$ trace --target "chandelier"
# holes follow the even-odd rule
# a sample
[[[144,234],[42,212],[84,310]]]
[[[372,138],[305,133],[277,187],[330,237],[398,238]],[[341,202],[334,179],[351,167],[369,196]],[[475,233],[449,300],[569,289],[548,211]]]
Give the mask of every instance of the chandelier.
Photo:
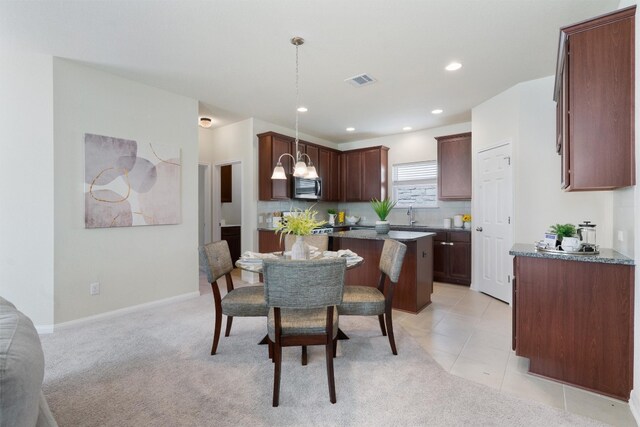
[[[299,141],[299,133],[298,129],[299,115],[301,108],[299,104],[299,56],[298,52],[299,48],[304,42],[303,38],[296,36],[289,41],[296,47],[296,79],[295,83],[296,99],[295,128],[295,157],[289,153],[285,153],[280,156],[274,169],[271,179],[282,180],[287,180],[286,174],[281,162],[282,157],[287,156],[291,157],[295,164],[293,174],[294,177],[300,177],[312,179],[318,178],[317,172],[309,156],[305,153],[300,153],[298,145]],[[306,156],[308,160],[308,166],[302,157]]]

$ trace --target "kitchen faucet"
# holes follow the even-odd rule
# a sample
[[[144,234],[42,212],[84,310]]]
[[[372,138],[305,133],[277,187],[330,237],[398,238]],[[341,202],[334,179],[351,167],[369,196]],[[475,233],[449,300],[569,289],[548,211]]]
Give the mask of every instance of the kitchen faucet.
[[[407,212],[408,217],[409,215],[409,225],[412,226],[413,226],[413,224],[417,222],[414,218],[414,214],[413,209],[411,204]]]

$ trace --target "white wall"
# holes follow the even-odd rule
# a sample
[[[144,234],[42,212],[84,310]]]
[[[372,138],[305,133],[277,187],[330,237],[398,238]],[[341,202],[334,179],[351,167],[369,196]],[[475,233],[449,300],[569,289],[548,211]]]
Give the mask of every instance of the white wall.
[[[53,278],[54,258],[53,211],[54,207],[53,166],[53,95],[52,56],[13,51],[0,45],[0,141],[0,193],[2,197],[0,204],[0,295],[12,302],[40,327],[51,327],[54,322],[54,282]]]
[[[58,323],[197,291],[198,287],[198,166],[197,101],[125,79],[69,61],[55,58],[53,70],[54,83],[55,229],[55,322]],[[175,146],[181,148],[182,164],[182,223],[178,225],[93,229],[84,229],[84,132]],[[89,282],[100,281],[101,291],[99,296],[89,296]]]
[[[474,170],[478,151],[508,140],[512,141],[513,153],[512,161],[514,176],[514,243],[531,243],[542,238],[542,234],[554,223],[578,223],[588,219],[597,225],[598,243],[604,247],[612,247],[612,192],[566,192],[560,189],[560,157],[555,152],[555,103],[553,99],[554,76],[521,83],[472,109],[472,144]],[[474,201],[472,210],[477,211],[478,207]]]

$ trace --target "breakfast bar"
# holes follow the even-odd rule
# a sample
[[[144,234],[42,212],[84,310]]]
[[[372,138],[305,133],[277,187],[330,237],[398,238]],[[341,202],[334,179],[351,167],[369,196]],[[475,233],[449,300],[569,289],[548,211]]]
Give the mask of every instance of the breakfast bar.
[[[345,285],[360,285],[377,286],[380,271],[378,267],[383,244],[385,239],[397,240],[407,245],[407,251],[394,295],[393,308],[413,313],[417,313],[430,304],[433,290],[433,237],[435,233],[400,231],[391,231],[387,234],[377,234],[375,230],[367,229],[331,232],[329,245],[332,250],[349,249],[365,259],[364,264],[355,270],[347,271],[345,278]]]

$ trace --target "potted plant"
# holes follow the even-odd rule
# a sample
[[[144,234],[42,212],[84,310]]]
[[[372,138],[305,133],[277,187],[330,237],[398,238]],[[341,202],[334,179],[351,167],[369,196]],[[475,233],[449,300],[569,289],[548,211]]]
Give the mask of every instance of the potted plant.
[[[283,223],[276,227],[276,233],[280,233],[280,240],[284,234],[292,234],[296,236],[296,240],[291,248],[291,259],[309,259],[309,246],[304,242],[303,237],[311,234],[313,229],[326,223],[326,221],[319,221],[315,219],[318,212],[311,207],[304,210],[295,208],[287,219],[286,223]]]
[[[386,219],[393,208],[397,202],[391,200],[387,198],[380,200],[373,198],[370,203],[372,207],[379,219],[380,220],[376,221],[375,229],[378,234],[388,234],[390,227],[389,223]]]
[[[331,226],[335,225],[335,218],[337,214],[337,210],[332,208],[331,208],[327,210],[327,211],[329,215],[329,223]]]
[[[550,231],[557,236],[556,246],[561,245],[563,237],[573,237],[576,233],[576,227],[571,224],[556,224],[551,226],[550,227]]]

